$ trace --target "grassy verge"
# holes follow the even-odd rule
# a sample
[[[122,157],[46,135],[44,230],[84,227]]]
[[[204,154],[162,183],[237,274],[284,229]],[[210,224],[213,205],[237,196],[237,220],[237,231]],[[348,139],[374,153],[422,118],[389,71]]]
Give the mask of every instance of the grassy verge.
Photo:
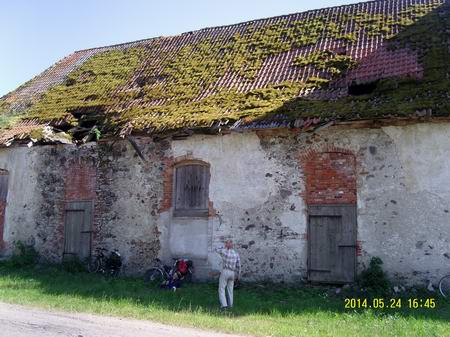
[[[235,291],[236,303],[232,313],[219,313],[215,284],[198,284],[186,285],[175,293],[147,287],[140,279],[130,278],[106,279],[100,276],[83,273],[68,273],[56,267],[40,268],[36,267],[20,268],[0,264],[0,301],[41,307],[46,308],[152,320],[170,324],[217,330],[231,333],[261,336],[405,336],[450,336],[450,302],[436,298],[436,308],[409,309],[405,298],[401,309],[358,309],[350,310],[344,308],[344,296],[331,295],[327,288],[298,287],[294,288],[280,285],[246,285]]]

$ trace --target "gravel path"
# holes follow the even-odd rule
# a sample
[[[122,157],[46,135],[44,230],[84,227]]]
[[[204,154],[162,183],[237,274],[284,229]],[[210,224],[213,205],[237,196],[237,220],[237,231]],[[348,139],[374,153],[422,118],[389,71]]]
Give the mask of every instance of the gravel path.
[[[143,321],[85,314],[57,312],[15,305],[0,303],[0,337],[7,337],[98,337],[202,337],[237,337],[232,335],[203,331],[195,329],[187,328],[174,327],[148,321]]]

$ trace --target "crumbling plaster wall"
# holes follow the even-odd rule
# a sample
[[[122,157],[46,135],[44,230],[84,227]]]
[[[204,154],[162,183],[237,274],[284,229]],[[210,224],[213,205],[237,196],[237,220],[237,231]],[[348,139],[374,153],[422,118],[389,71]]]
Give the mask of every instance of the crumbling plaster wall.
[[[86,196],[85,186],[71,186],[69,200],[66,192],[67,186],[77,181],[90,182],[95,189],[93,200],[94,208],[92,223],[93,235],[92,248],[99,246],[109,249],[119,249],[124,259],[126,272],[133,273],[140,272],[149,266],[160,251],[159,231],[157,227],[158,209],[162,194],[162,173],[165,169],[163,159],[168,146],[168,142],[153,143],[149,138],[137,139],[145,160],[141,159],[127,140],[97,144],[93,143],[78,147],[65,145],[32,147],[18,147],[0,150],[0,167],[10,171],[8,201],[5,223],[5,240],[8,244],[7,254],[11,253],[13,241],[18,240],[33,244],[43,257],[52,262],[61,262],[64,246],[64,211],[66,201],[84,200]],[[90,175],[81,179],[78,175]],[[77,195],[77,187],[80,191]]]
[[[210,198],[218,215],[210,221],[211,239],[209,245],[208,260],[213,270],[218,268],[218,259],[213,250],[221,245],[224,238],[233,237],[241,254],[244,267],[244,275],[250,279],[267,278],[290,281],[306,275],[307,244],[306,221],[306,208],[302,195],[305,189],[300,156],[308,151],[323,151],[331,147],[346,149],[355,154],[357,161],[358,249],[358,271],[362,270],[372,256],[379,256],[383,259],[385,268],[394,280],[407,283],[423,283],[429,280],[436,282],[448,267],[450,252],[449,176],[450,126],[446,124],[418,124],[413,126],[390,127],[379,129],[356,129],[330,128],[314,133],[276,132],[247,132],[240,134],[234,133],[221,136],[194,136],[186,140],[172,142],[173,156],[190,156],[208,162],[211,166]]]
[[[210,238],[207,257],[212,270],[219,270],[218,256],[213,250],[222,247],[224,238],[231,238],[235,241],[243,262],[243,276],[249,279],[269,278],[290,281],[302,276],[306,267],[306,242],[304,238],[306,230],[303,201],[299,196],[301,189],[301,175],[294,157],[286,159],[291,163],[284,163],[285,157],[290,155],[284,151],[277,151],[277,140],[270,146],[274,156],[265,150],[260,138],[254,133],[233,133],[228,135],[216,136],[194,136],[185,140],[172,142],[173,157],[189,156],[211,164],[210,173],[209,197],[212,202],[216,215],[210,221]]]
[[[332,146],[350,150],[357,156],[357,190],[359,258],[358,256],[358,271],[368,264],[369,258],[376,255],[383,259],[385,268],[393,279],[400,282],[423,284],[429,280],[436,282],[448,269],[450,250],[449,179],[450,171],[448,170],[450,145],[449,139],[450,125],[429,123],[406,126],[393,126],[380,129],[326,129],[310,136],[306,135],[297,137],[300,152],[312,148],[319,150]]]
[[[381,256],[391,277],[410,283],[422,283],[428,280],[434,281],[447,271],[450,260],[450,166],[450,125],[432,123],[376,129],[328,128],[315,133],[295,132],[289,130],[234,133],[222,135],[195,135],[183,140],[152,142],[149,137],[136,139],[144,159],[140,158],[134,148],[125,140],[114,142],[94,143],[79,147],[63,145],[0,149],[0,169],[9,170],[8,206],[6,210],[4,237],[10,248],[14,240],[33,242],[45,257],[53,261],[59,261],[63,251],[65,186],[70,169],[74,160],[95,167],[94,246],[100,245],[110,249],[117,248],[123,255],[128,273],[142,272],[156,255],[168,259],[175,253],[171,247],[170,228],[177,225],[191,236],[192,252],[205,259],[210,270],[219,270],[219,260],[213,249],[219,248],[225,238],[233,238],[243,260],[243,276],[250,280],[267,279],[293,281],[306,276],[307,244],[305,189],[301,156],[309,150],[322,151],[331,147],[345,149],[356,155],[359,257],[357,269],[362,270],[372,256]],[[198,159],[209,163],[211,175],[209,199],[214,210],[207,219],[175,219],[170,210],[163,207],[165,174],[176,159],[181,157]],[[206,233],[194,233],[188,228],[192,221],[205,224]],[[199,234],[203,240],[200,246],[197,241]]]
[[[0,168],[8,171],[9,177],[7,203],[5,214],[4,231],[4,240],[6,244],[6,253],[9,254],[11,250],[12,244],[15,240],[19,240],[32,242],[37,233],[34,218],[34,211],[39,208],[40,200],[39,196],[35,192],[37,188],[39,172],[34,168],[39,158],[36,151],[25,148],[19,148],[17,149],[0,149]]]

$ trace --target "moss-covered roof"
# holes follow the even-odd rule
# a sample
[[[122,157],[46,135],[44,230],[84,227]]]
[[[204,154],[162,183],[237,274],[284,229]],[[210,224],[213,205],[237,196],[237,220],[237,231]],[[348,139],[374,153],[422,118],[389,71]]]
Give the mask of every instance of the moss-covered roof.
[[[323,121],[330,119],[344,120],[390,116],[407,116],[424,113],[441,116],[450,115],[450,9],[447,0],[379,0],[247,22],[234,25],[204,29],[175,36],[150,39],[119,45],[75,52],[12,92],[0,99],[0,128],[12,128],[26,121],[55,125],[73,134],[94,128],[96,133],[144,131],[155,132],[185,128],[206,128],[230,121],[240,125],[271,121],[282,123],[316,117]]]

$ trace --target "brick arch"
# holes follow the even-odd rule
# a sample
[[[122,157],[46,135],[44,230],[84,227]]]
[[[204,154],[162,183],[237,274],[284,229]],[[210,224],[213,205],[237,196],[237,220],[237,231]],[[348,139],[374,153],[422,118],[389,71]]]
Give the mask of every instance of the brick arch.
[[[201,165],[210,168],[210,164],[202,160],[198,159],[183,159],[179,158],[173,162],[172,166],[175,168],[186,165]],[[181,157],[184,158],[184,157],[185,156]]]
[[[301,161],[304,172],[305,186],[304,197],[307,205],[342,204],[356,204],[357,197],[356,190],[356,158],[353,152],[349,150],[335,147],[329,147],[322,150],[311,150],[301,156]]]

